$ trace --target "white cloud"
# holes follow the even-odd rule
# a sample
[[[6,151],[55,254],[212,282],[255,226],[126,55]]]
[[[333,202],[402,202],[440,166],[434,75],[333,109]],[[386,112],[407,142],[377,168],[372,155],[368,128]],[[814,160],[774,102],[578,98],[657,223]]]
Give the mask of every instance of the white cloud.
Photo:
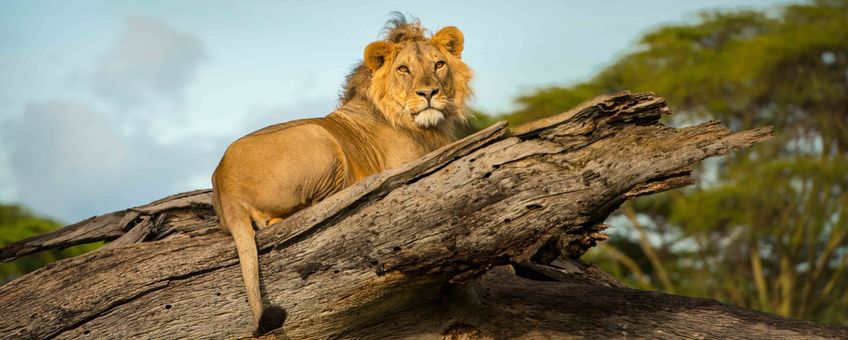
[[[207,58],[207,52],[202,42],[196,35],[179,31],[159,21],[145,18],[127,18],[125,22],[125,26],[116,43],[94,73],[92,79],[95,92],[121,112],[132,117],[135,112],[149,112],[149,107],[159,112],[168,110],[171,115],[181,107],[187,87],[195,77],[200,63]],[[144,119],[150,118],[148,114]]]
[[[16,142],[11,150],[12,170],[16,179],[18,201],[43,213],[71,222],[93,215],[141,204],[179,191],[193,189],[188,182],[210,175],[218,156],[201,141],[185,140],[169,145],[161,145],[145,135],[126,135],[119,132],[118,125],[105,114],[84,103],[57,100],[28,105],[22,118],[12,130],[12,137]]]
[[[181,191],[210,186],[201,179],[210,176],[224,143],[220,140],[200,137],[185,137],[166,143],[159,138],[163,130],[181,121],[184,94],[195,77],[200,62],[206,58],[204,44],[194,35],[178,31],[163,23],[150,19],[132,18],[126,20],[124,29],[109,53],[96,68],[91,77],[95,97],[90,101],[52,99],[30,102],[3,133],[8,134],[7,159],[15,200],[40,212],[67,222],[73,222],[90,216],[141,204]]]

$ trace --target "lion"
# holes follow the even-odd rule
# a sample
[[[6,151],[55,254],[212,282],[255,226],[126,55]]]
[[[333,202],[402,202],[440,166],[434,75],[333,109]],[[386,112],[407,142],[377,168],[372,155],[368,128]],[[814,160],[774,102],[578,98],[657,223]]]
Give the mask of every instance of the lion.
[[[348,75],[336,110],[323,118],[305,119],[269,126],[236,140],[227,149],[212,176],[213,192],[213,205],[223,231],[232,235],[237,249],[248,300],[254,319],[254,335],[260,335],[282,326],[285,316],[284,309],[263,301],[260,291],[258,260],[254,228],[266,228],[372,174],[399,166],[456,140],[455,131],[470,119],[464,106],[473,93],[470,87],[473,72],[461,59],[464,43],[463,33],[454,26],[445,27],[429,37],[418,21],[410,22],[402,17],[389,21],[385,38],[371,43],[364,49],[364,58]]]

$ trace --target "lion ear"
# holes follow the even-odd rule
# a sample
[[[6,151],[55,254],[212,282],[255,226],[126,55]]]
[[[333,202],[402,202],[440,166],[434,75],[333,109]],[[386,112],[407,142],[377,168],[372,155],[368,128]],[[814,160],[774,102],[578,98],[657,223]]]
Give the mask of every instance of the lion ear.
[[[364,54],[364,64],[372,71],[379,69],[388,59],[392,51],[392,43],[381,41],[371,42],[365,49]]]
[[[437,44],[441,45],[450,53],[457,57],[461,57],[461,52],[463,51],[464,41],[463,33],[457,28],[453,26],[448,26],[440,30],[433,36],[432,40]]]

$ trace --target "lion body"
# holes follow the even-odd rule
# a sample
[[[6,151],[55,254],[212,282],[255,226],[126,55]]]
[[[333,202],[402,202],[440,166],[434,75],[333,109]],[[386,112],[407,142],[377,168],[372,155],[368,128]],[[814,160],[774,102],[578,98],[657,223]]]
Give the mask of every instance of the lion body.
[[[401,130],[344,107],[323,118],[305,119],[269,126],[241,138],[229,146],[213,176],[214,195],[241,203],[231,209],[247,209],[253,221],[260,227],[268,226],[272,220],[284,218],[333,194],[372,174],[395,167],[419,157],[450,141],[447,137],[438,138]],[[219,212],[225,216],[229,212]]]
[[[465,122],[464,102],[471,94],[469,86],[471,71],[460,59],[463,40],[461,32],[453,27],[442,29],[431,38],[425,38],[419,24],[408,24],[401,19],[390,32],[387,40],[371,43],[365,50],[365,60],[349,75],[339,108],[324,118],[305,119],[269,126],[239,139],[230,145],[212,176],[214,206],[223,230],[231,234],[235,240],[249,301],[257,326],[254,334],[261,334],[280,326],[284,317],[278,307],[270,308],[261,298],[259,286],[259,271],[254,229],[267,227],[371,175],[406,163],[455,140],[453,133],[456,126]]]

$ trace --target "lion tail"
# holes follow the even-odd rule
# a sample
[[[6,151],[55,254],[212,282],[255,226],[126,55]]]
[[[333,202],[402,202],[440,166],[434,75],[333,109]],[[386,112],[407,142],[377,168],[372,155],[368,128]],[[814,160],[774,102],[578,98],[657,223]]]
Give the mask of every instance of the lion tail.
[[[228,230],[234,239],[237,250],[244,283],[249,303],[254,319],[256,327],[254,331],[255,336],[264,334],[281,326],[285,318],[285,311],[277,306],[263,304],[260,287],[258,253],[255,238],[255,232],[251,224],[250,214],[246,207],[236,206],[221,206],[219,215],[225,230]]]

